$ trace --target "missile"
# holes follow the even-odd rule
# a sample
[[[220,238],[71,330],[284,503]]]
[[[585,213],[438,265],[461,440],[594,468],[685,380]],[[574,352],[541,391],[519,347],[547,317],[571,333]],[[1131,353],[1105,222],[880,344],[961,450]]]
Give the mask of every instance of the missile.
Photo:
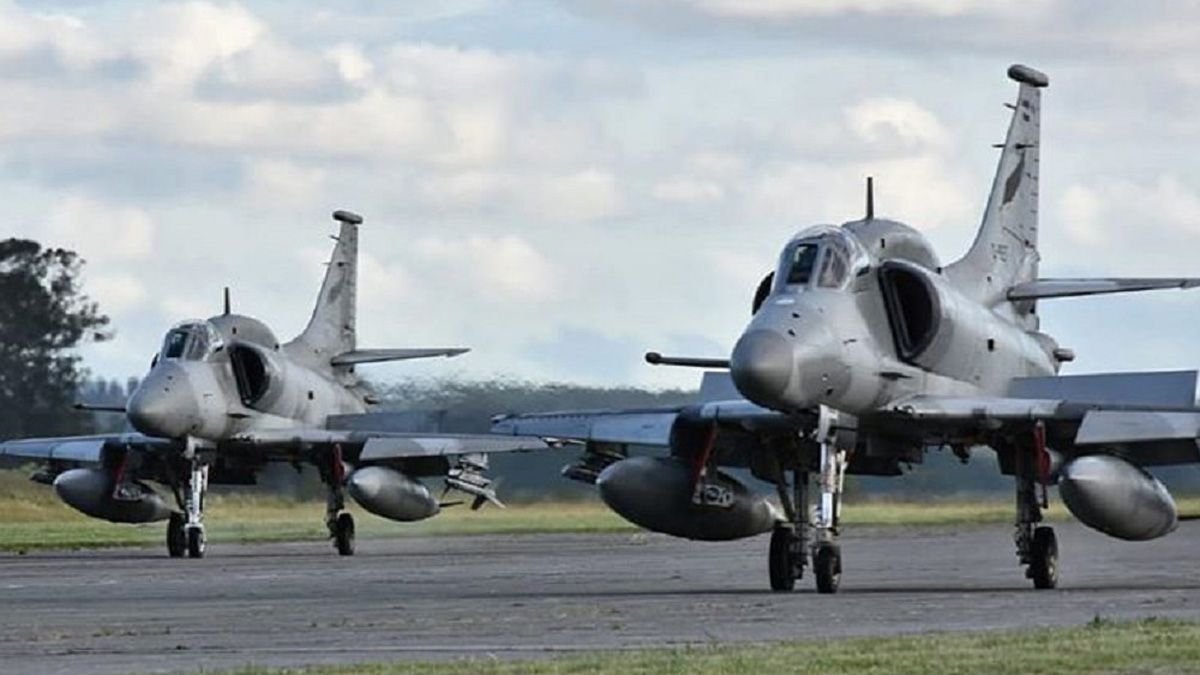
[[[348,491],[355,501],[368,511],[378,516],[392,520],[406,522],[422,520],[437,514],[440,510],[439,504],[424,484],[397,471],[381,466],[368,466],[355,470],[347,480]]]
[[[622,517],[645,529],[687,539],[717,541],[745,538],[769,531],[782,517],[767,499],[750,491],[745,485],[724,473],[714,472],[705,477],[699,492],[695,489],[692,467],[682,459],[640,456],[615,462],[602,471],[595,481],[603,501]]]
[[[1147,472],[1117,457],[1109,455],[1086,455],[1068,462],[1061,470],[1059,480],[1059,491],[1063,501],[1074,516],[1087,526],[1117,538],[1134,541],[1150,540],[1166,535],[1178,526],[1177,506],[1163,484]]]
[[[77,468],[63,472],[54,479],[53,486],[60,499],[73,508],[92,517],[120,523],[144,523],[164,520],[171,516],[172,510],[164,500],[153,489],[139,482],[130,482],[120,498],[114,498],[114,477],[107,471],[95,468]]]

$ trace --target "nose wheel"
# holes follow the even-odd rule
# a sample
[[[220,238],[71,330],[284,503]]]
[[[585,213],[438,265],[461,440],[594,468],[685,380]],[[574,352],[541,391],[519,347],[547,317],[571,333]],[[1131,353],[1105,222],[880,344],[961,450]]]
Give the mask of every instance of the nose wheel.
[[[816,579],[816,586],[819,593],[829,594],[836,593],[840,584],[841,574],[841,560],[840,547],[836,544],[827,542],[818,545],[814,552],[813,561],[814,575]]]
[[[803,536],[793,526],[781,524],[775,527],[772,533],[769,551],[769,573],[771,590],[781,592],[793,591],[796,580],[802,576],[805,562],[805,556]]]
[[[194,526],[186,529],[187,551],[188,557],[197,559],[203,557],[206,549],[206,535],[202,526]]]

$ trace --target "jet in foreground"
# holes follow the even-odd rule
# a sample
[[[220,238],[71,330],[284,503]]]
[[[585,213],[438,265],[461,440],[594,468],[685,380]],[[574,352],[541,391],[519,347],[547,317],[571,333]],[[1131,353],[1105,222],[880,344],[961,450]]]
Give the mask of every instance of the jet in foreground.
[[[444,475],[446,486],[473,496],[473,508],[498,500],[485,473],[488,453],[545,447],[537,438],[501,439],[495,436],[406,433],[395,429],[395,416],[367,413],[372,400],[354,370],[360,364],[463,354],[464,348],[402,349],[358,349],[356,342],[358,215],[340,210],[332,214],[341,227],[311,319],[301,334],[285,344],[260,320],[231,313],[227,294],[224,313],[206,320],[183,321],[168,332],[150,370],[122,410],[137,433],[19,440],[0,443],[0,455],[37,459],[45,464],[33,479],[51,484],[65,503],[90,516],[115,522],[136,523],[168,520],[166,542],[171,557],[202,557],[205,550],[204,503],[208,484],[252,485],[268,463],[313,464],[327,488],[327,527],[340,555],[354,552],[354,519],[345,509],[346,491],[369,512],[397,521],[416,521],[438,514],[441,504],[418,478]],[[163,485],[173,498],[165,500],[148,482]]]
[[[1144,466],[1199,462],[1200,411],[1195,406],[1195,372],[1058,377],[1060,366],[1075,355],[1039,329],[1039,299],[1197,286],[1200,279],[1039,279],[1038,202],[1040,93],[1049,80],[1038,71],[1017,64],[1007,72],[1020,88],[980,229],[967,254],[944,266],[923,235],[902,223],[874,217],[869,183],[867,214],[863,220],[805,229],[785,245],[774,272],[765,276],[753,299],[753,317],[727,359],[679,358],[647,353],[649,363],[727,369],[728,373],[707,373],[699,405],[670,410],[570,412],[496,418],[492,432],[584,441],[587,448],[580,464],[564,469],[566,476],[595,483],[604,501],[620,515],[647,529],[696,540],[729,540],[771,532],[768,569],[772,589],[789,591],[811,561],[818,591],[835,593],[840,582],[839,516],[844,474],[894,476],[934,447],[948,447],[966,462],[974,446],[995,450],[1002,472],[1015,478],[1017,505],[1015,540],[1018,556],[1035,588],[1053,588],[1058,580],[1058,548],[1053,528],[1041,524],[1047,485],[1056,484],[1069,510],[1086,525],[1123,540],[1148,540],[1174,530],[1179,518],[1169,492]],[[764,498],[718,468],[747,467],[755,477],[775,485],[782,512]],[[628,456],[628,445],[669,446],[670,457]]]

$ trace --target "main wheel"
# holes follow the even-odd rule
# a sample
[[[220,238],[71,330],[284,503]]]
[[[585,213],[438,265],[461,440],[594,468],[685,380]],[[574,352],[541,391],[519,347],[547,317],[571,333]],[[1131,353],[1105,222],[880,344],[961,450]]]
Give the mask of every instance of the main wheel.
[[[822,543],[816,550],[813,557],[813,566],[817,589],[819,593],[829,594],[834,593],[838,590],[842,571],[841,566],[840,548],[835,544],[829,543]]]
[[[189,558],[203,558],[206,546],[206,537],[203,528],[199,527],[186,528],[187,550]]]
[[[352,514],[346,512],[339,514],[335,522],[335,529],[334,538],[335,546],[339,554],[343,556],[349,556],[354,554],[355,548],[355,525]]]
[[[187,540],[184,529],[185,519],[183,515],[178,513],[171,513],[168,523],[166,534],[166,542],[169,556],[173,558],[180,558],[184,556],[187,548]]]
[[[795,531],[788,527],[776,526],[772,533],[769,551],[769,574],[772,591],[793,591],[797,574],[796,555],[793,544],[795,537]]]
[[[1046,526],[1036,527],[1033,536],[1031,550],[1031,560],[1026,574],[1032,579],[1036,589],[1051,589],[1056,587],[1058,580],[1058,549],[1056,536],[1052,527]]]

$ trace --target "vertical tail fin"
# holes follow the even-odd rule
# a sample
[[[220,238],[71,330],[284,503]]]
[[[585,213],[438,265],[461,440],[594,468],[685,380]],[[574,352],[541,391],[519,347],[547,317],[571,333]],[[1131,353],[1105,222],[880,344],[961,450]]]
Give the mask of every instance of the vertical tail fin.
[[[334,356],[354,350],[356,345],[356,316],[358,227],[363,221],[362,217],[354,213],[339,210],[333,213],[333,218],[340,223],[340,229],[312,316],[306,328],[293,342],[301,344],[327,364]]]
[[[994,305],[1004,299],[1009,288],[1016,284],[1037,279],[1038,257],[1038,189],[1040,138],[1040,89],[1048,85],[1048,78],[1043,73],[1023,65],[1012,65],[1007,75],[1020,84],[1018,97],[1004,144],[979,231],[973,244],[964,257],[946,268],[946,273],[960,290],[986,304]]]

